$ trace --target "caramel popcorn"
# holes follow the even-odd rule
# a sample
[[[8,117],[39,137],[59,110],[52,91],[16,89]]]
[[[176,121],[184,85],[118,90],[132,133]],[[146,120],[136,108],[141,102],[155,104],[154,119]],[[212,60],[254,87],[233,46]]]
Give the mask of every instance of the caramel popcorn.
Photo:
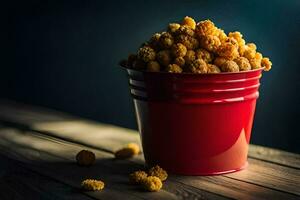
[[[161,50],[163,51],[159,51],[157,54],[157,61],[163,66],[168,66],[170,63],[172,58],[171,57],[171,52],[168,50]]]
[[[155,53],[154,49],[150,48],[152,47],[145,46],[143,47],[141,47],[138,52],[138,58],[144,61],[145,62],[146,62],[150,61],[155,60],[156,53]]]
[[[217,36],[211,35],[207,35],[202,37],[201,36],[200,42],[200,46],[205,49],[212,52],[216,52],[221,44],[220,40]]]
[[[206,62],[202,59],[197,59],[193,61],[189,66],[189,70],[193,73],[207,73],[207,66]]]
[[[181,25],[177,23],[170,23],[168,27],[168,31],[173,34],[175,34],[178,29],[179,29]]]
[[[172,52],[173,56],[178,57],[184,57],[186,55],[187,49],[183,44],[179,43],[175,44],[174,44],[171,49],[171,54]]]
[[[91,191],[103,190],[105,185],[103,181],[99,180],[89,179],[85,179],[87,180],[82,181],[81,186],[84,190]]]
[[[218,47],[217,54],[221,57],[223,57],[227,59],[232,60],[238,57],[239,55],[238,48],[233,44],[229,42],[224,42],[226,43],[222,43],[219,48]]]
[[[188,26],[184,25],[180,26],[180,27],[176,32],[176,34],[180,35],[181,34],[183,35],[194,36],[195,33],[193,29]]]
[[[183,70],[182,69],[179,65],[175,64],[169,64],[167,68],[166,69],[167,72],[174,73],[182,73]]]
[[[165,181],[167,179],[168,175],[166,171],[159,166],[157,165],[155,166],[150,168],[149,170],[149,174],[150,176],[154,176],[158,177],[161,181]]]
[[[149,176],[144,179],[143,179],[141,183],[142,183],[143,188],[148,191],[153,192],[159,191],[162,187],[162,183],[160,179],[158,177],[154,176]]]
[[[246,43],[241,32],[237,31],[226,33],[222,29],[218,27],[210,20],[206,20],[196,23],[193,18],[186,16],[181,23],[170,23],[167,28],[167,31],[155,34],[139,48],[137,55],[131,54],[126,61],[122,62],[122,66],[126,66],[138,70],[145,70],[155,72],[159,72],[164,71],[174,73],[210,73],[229,72],[247,71],[262,68],[266,71],[270,70],[272,64],[270,60],[266,58],[263,59],[263,55],[257,51],[257,46],[253,43]]]
[[[219,67],[224,63],[227,61],[228,61],[228,59],[221,57],[217,57],[215,58],[213,63]]]
[[[178,57],[174,59],[174,64],[175,64],[181,67],[184,67],[185,63],[185,59],[182,57]]]
[[[155,72],[159,72],[160,70],[160,64],[156,61],[151,61],[147,63],[147,71]]]
[[[150,38],[149,43],[149,44],[153,49],[158,50],[160,47],[160,40],[159,40],[161,35],[160,33],[156,33]]]
[[[89,166],[94,164],[95,160],[95,158],[96,158],[94,153],[88,150],[81,150],[81,151],[77,153],[76,158],[77,163],[82,166]]]
[[[213,58],[213,54],[209,53],[207,50],[203,49],[198,49],[197,51],[196,49],[196,54],[195,54],[198,59],[202,59],[206,62],[208,63],[212,62]]]
[[[239,45],[236,39],[231,37],[227,37],[223,42],[224,43],[230,43],[235,46],[238,51]]]
[[[192,62],[196,59],[195,51],[191,50],[188,50],[185,56],[184,55],[185,62],[186,64],[190,64]]]
[[[207,73],[220,73],[221,71],[219,67],[215,65],[211,64],[207,64]]]
[[[182,24],[183,25],[185,25],[189,27],[194,30],[196,26],[196,23],[194,19],[190,17],[187,16],[183,19]]]
[[[139,170],[137,171],[136,171],[130,174],[129,176],[129,180],[130,182],[135,184],[139,184],[141,183],[143,179],[144,179],[149,175],[144,171]]]
[[[230,60],[229,60],[225,62],[221,65],[221,68],[222,72],[239,72],[239,66],[234,61]]]
[[[227,38],[227,36],[225,32],[223,32],[225,31],[221,29],[217,29],[217,36],[221,42],[221,43],[225,41]]]
[[[170,33],[166,32],[165,32],[161,34],[160,39],[159,38],[161,48],[166,49],[172,48],[170,47],[173,45],[174,41],[173,37]]]
[[[140,151],[140,149],[138,145],[134,143],[130,143],[128,144],[124,147],[115,152],[115,157],[118,159],[124,159],[132,157],[135,155],[137,155]]]
[[[186,47],[188,50],[192,50],[198,48],[199,44],[198,40],[197,39],[190,36],[181,34],[182,35],[177,36],[177,42],[181,43],[186,46]]]
[[[272,62],[268,59],[270,58],[264,57],[261,61],[262,68],[263,66],[265,71],[269,71],[271,69],[272,65]]]
[[[239,71],[246,71],[251,70],[251,65],[247,58],[243,57],[239,57],[234,60],[239,67]]]
[[[244,41],[243,36],[240,32],[236,31],[234,32],[230,32],[228,35],[228,37],[233,38],[238,42],[239,47],[242,46],[246,45],[245,44],[245,39]]]
[[[218,29],[215,26],[213,22],[209,20],[206,20],[199,22],[196,27],[196,31],[195,29],[196,34],[200,37],[203,36],[207,36],[209,35],[213,36],[217,36],[219,32],[218,33]]]

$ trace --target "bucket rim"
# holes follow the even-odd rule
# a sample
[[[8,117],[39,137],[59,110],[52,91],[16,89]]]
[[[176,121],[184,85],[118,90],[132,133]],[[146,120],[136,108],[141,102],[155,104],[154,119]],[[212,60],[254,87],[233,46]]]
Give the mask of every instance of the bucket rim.
[[[143,70],[139,70],[127,67],[127,66],[120,64],[119,64],[122,69],[127,70],[134,71],[132,72],[139,73],[149,74],[166,75],[180,76],[184,75],[189,76],[215,76],[232,75],[236,75],[240,74],[240,75],[244,74],[248,74],[262,71],[266,68],[264,67],[263,67],[256,69],[246,71],[232,72],[211,73],[193,73],[189,72],[179,73],[172,73],[163,71],[155,72]]]

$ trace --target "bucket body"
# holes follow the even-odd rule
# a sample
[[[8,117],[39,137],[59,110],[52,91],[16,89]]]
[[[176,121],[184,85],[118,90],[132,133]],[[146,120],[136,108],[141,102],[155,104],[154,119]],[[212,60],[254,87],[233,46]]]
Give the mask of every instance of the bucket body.
[[[150,166],[157,164],[171,173],[186,175],[213,175],[232,172],[242,169],[247,165],[247,155],[256,103],[258,96],[259,80],[261,76],[262,69],[236,73],[202,74],[178,74],[159,72],[143,72],[130,69],[126,69],[128,74],[130,90],[134,103],[137,121],[142,143],[146,164]]]

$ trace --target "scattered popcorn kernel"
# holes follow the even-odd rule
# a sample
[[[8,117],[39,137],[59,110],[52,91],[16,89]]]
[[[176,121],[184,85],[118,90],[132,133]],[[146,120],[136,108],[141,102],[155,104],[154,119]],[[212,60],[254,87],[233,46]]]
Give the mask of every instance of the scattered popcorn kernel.
[[[155,72],[159,72],[160,70],[160,64],[156,61],[151,61],[147,63],[147,71]]]
[[[125,146],[128,148],[134,149],[133,150],[135,155],[139,154],[140,152],[140,148],[138,144],[134,143],[129,143]]]
[[[207,72],[208,73],[220,73],[221,72],[220,68],[215,65],[211,64],[207,64],[208,69]]]
[[[268,57],[264,57],[261,61],[262,68],[263,66],[265,71],[269,71],[270,70],[272,66],[272,62],[270,61]]]
[[[221,68],[222,72],[239,72],[239,67],[234,61],[230,60],[228,61],[227,61],[221,65]]]
[[[174,44],[171,49],[171,53],[172,53],[174,57],[184,57],[186,55],[187,49],[183,44],[179,43],[175,44]]]
[[[129,181],[132,183],[137,184],[141,183],[143,179],[144,179],[149,175],[144,171],[139,170],[137,171],[136,171],[130,174],[129,177]]]
[[[219,47],[221,44],[221,43],[218,37],[216,36],[210,35],[205,36],[201,37],[200,42],[200,46],[205,49],[212,52],[216,52]]]
[[[159,40],[160,40],[160,44],[161,48],[166,49],[171,48],[172,44],[173,46],[174,41],[173,37],[170,33],[166,32],[162,33]]]
[[[174,64],[176,64],[181,67],[183,67],[185,64],[185,59],[182,57],[178,57],[174,59]]]
[[[144,62],[148,62],[152,60],[155,60],[156,54],[154,50],[153,48],[152,50],[152,48],[148,46],[143,46],[145,47],[141,47],[138,52],[138,58],[144,61]]]
[[[188,26],[192,29],[194,30],[196,27],[196,23],[194,19],[190,17],[186,16],[183,20],[182,25],[184,25]]]
[[[132,157],[135,155],[136,155],[134,149],[126,147],[124,148],[123,148],[115,152],[115,158],[120,159],[124,159]]]
[[[206,50],[201,48],[201,49],[196,50],[195,54],[198,59],[202,59],[206,62],[208,63],[212,62],[213,58],[213,54],[210,53]]]
[[[221,57],[217,57],[215,58],[213,63],[219,67],[224,63],[227,61],[228,61],[228,59]]]
[[[135,155],[137,155],[140,151],[140,149],[138,145],[134,143],[130,143],[128,144],[124,147],[115,152],[115,157],[118,159],[124,159],[132,157]]]
[[[213,22],[209,20],[205,20],[200,22],[196,25],[195,33],[196,31],[196,33],[199,37],[204,36],[212,35],[213,36],[217,36],[219,32],[217,28],[215,26]]]
[[[189,66],[189,70],[193,73],[207,73],[207,66],[206,62],[202,59],[197,59],[193,61]]]
[[[239,71],[246,71],[251,70],[251,65],[247,58],[243,57],[239,57],[234,60],[239,67]]]
[[[87,180],[82,181],[81,186],[84,190],[91,191],[103,190],[105,185],[103,181],[99,180],[89,179],[85,179]]]
[[[227,59],[232,60],[238,57],[239,55],[238,48],[234,45],[232,43],[226,42],[224,43],[222,43],[219,47],[217,51],[217,54],[221,57],[223,57]]]
[[[163,50],[158,52],[156,58],[157,56],[157,61],[163,66],[168,66],[170,64],[171,60],[171,52],[168,50]]]
[[[196,58],[195,52],[192,50],[188,50],[185,56],[184,55],[185,63],[188,64],[189,64],[195,60]]]
[[[167,179],[168,175],[166,171],[159,166],[157,165],[155,166],[150,168],[149,170],[149,174],[150,176],[154,176],[158,177],[161,181],[165,181]]]
[[[79,165],[85,166],[89,166],[93,164],[94,164],[95,160],[95,158],[96,158],[94,153],[90,151],[86,150],[81,150],[76,156],[76,160]]]
[[[168,31],[173,34],[177,32],[176,31],[180,28],[180,24],[176,23],[170,23],[168,27]]]
[[[174,73],[182,73],[183,70],[182,69],[179,65],[175,64],[169,64],[166,69],[167,72]]]
[[[143,179],[141,183],[142,183],[143,188],[148,191],[153,192],[159,191],[162,187],[162,183],[160,179],[158,177],[154,176],[149,176],[144,179]]]

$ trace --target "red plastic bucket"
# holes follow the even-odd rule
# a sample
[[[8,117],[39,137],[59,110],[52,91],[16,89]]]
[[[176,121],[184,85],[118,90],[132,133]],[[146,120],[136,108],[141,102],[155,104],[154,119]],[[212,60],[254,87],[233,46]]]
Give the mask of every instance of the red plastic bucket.
[[[173,173],[187,175],[213,175],[232,172],[242,169],[247,165],[247,155],[252,126],[256,103],[258,96],[259,80],[261,76],[262,69],[236,73],[202,74],[179,74],[159,72],[143,72],[130,69],[126,69],[128,73],[130,90],[134,103],[137,121],[142,143],[146,164],[150,166],[157,164],[168,171]]]

